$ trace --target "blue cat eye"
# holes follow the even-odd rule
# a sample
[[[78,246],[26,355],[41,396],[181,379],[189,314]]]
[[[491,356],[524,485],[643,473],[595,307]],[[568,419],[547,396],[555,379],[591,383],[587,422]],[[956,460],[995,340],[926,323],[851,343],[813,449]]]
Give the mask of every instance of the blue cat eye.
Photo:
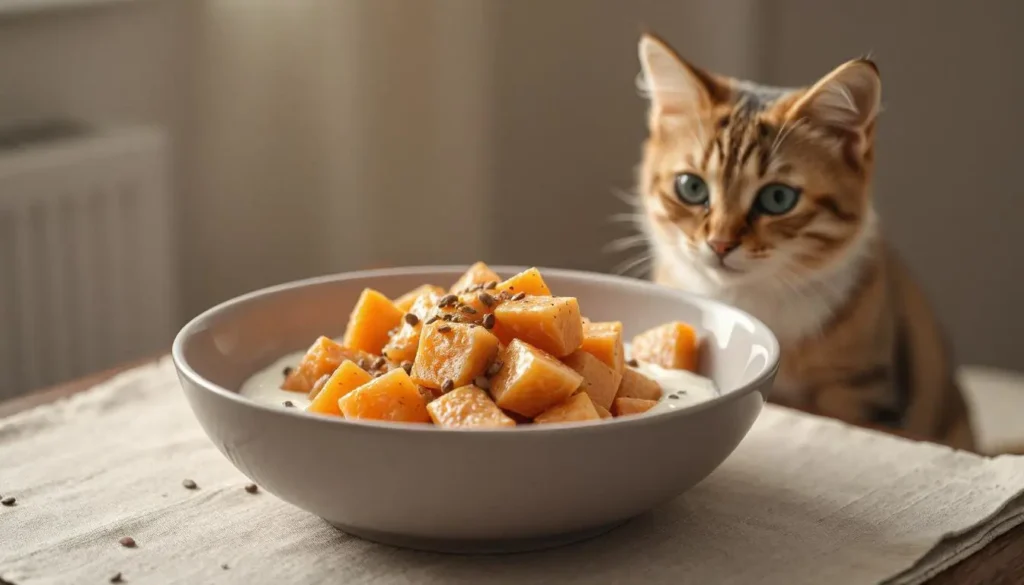
[[[800,195],[800,191],[787,185],[779,183],[774,183],[762,187],[757,194],[754,204],[754,207],[757,212],[767,215],[781,215],[787,213],[793,209],[799,201]]]
[[[709,200],[709,188],[705,181],[700,177],[691,173],[683,173],[676,176],[674,188],[678,199],[683,203],[689,205],[707,205]]]

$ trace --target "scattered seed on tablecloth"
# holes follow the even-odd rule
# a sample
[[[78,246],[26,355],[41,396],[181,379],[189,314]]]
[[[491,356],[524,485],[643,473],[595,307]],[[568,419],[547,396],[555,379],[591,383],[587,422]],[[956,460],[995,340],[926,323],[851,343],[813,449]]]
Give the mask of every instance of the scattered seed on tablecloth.
[[[678,395],[672,394],[667,397],[670,399],[679,399],[680,397]]]
[[[638,361],[635,359],[631,359],[626,362],[627,366],[634,367],[638,367]]]
[[[0,504],[4,505],[9,507],[15,505],[17,499],[13,496],[8,496],[0,500]]]
[[[255,483],[251,483],[249,484],[248,484],[244,487],[245,491],[251,494],[256,494],[258,491],[258,487]]]
[[[109,582],[112,583],[120,583],[124,582],[123,576],[121,572],[117,572],[112,576],[110,577]]]
[[[294,403],[292,401],[288,400],[287,400],[283,402],[283,406],[288,407],[294,407]]]
[[[182,486],[190,490],[194,490],[198,488],[196,482],[190,479],[184,479],[182,482]]]
[[[287,378],[291,373],[292,373],[293,369],[291,366],[285,366],[283,370],[283,376]]]
[[[136,548],[136,542],[131,536],[127,536],[120,539],[119,542],[123,547],[130,548]]]
[[[229,569],[229,565],[227,563],[224,563],[220,565],[223,570],[227,570]]]

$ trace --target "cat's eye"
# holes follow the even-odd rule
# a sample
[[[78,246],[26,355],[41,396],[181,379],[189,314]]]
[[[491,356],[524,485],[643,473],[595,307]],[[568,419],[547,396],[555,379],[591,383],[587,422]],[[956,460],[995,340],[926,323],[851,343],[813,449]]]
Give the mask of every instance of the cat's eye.
[[[684,173],[677,175],[675,181],[675,191],[677,196],[682,203],[689,205],[707,205],[709,200],[709,188],[705,181],[700,177],[691,173]]]
[[[793,209],[799,201],[800,193],[798,189],[779,183],[775,183],[764,186],[757,194],[754,205],[756,211],[766,215],[781,215],[787,213]]]

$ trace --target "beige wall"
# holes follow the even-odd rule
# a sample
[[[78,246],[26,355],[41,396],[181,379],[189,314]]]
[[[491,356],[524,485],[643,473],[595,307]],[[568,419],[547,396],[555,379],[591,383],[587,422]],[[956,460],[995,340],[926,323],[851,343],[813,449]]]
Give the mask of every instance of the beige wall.
[[[605,223],[606,216],[627,209],[610,191],[630,188],[643,130],[644,103],[634,91],[636,36],[646,27],[664,35],[695,61],[722,72],[785,84],[805,82],[850,56],[872,51],[883,69],[886,109],[881,125],[878,200],[888,230],[934,298],[964,360],[1022,367],[1015,334],[1024,333],[1024,319],[1014,305],[1024,294],[1020,247],[1011,239],[1024,214],[1013,172],[1024,118],[1014,104],[1022,89],[1018,31],[1024,6],[1012,0],[990,0],[981,11],[965,3],[928,1],[758,0],[623,1],[559,0],[346,0],[337,2],[248,0],[155,0],[0,18],[0,117],[62,111],[104,122],[157,122],[175,137],[178,241],[184,317],[244,290],[293,278],[372,265],[487,260],[608,270],[626,256],[601,254],[602,244],[628,232]]]

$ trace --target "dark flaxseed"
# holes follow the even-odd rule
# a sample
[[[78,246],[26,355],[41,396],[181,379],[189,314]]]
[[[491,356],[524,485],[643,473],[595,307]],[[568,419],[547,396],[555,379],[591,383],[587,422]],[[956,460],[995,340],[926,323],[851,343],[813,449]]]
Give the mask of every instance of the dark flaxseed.
[[[227,570],[229,569],[229,565],[227,563],[224,563],[220,565],[223,570]]]
[[[474,385],[475,385],[483,390],[489,390],[491,386],[489,379],[483,376],[478,376],[474,381]]]
[[[257,493],[259,488],[258,488],[257,484],[252,483],[248,484],[244,487],[245,491],[251,494],[255,494]]]
[[[16,502],[16,498],[13,496],[6,496],[0,500],[0,504],[7,507],[14,506]]]
[[[407,374],[411,373],[413,367],[413,363],[410,361],[403,361],[400,366]]]
[[[425,325],[429,325],[439,320],[440,317],[436,315],[434,315],[430,317],[425,321]]]
[[[131,536],[127,536],[120,539],[119,542],[123,547],[130,548],[135,548],[137,545],[135,540]]]
[[[443,315],[442,319],[447,322],[451,322],[456,320],[456,316],[450,313],[446,313],[448,314]]]
[[[458,302],[458,297],[453,294],[448,294],[441,298],[438,304],[439,307],[446,307],[454,304]]]
[[[120,583],[124,582],[123,576],[121,572],[117,572],[112,576],[110,577],[109,582],[112,583]]]
[[[367,370],[371,369],[371,364],[367,358],[360,358],[357,363],[357,364],[360,368],[364,370]]]
[[[185,479],[181,482],[183,487],[190,490],[194,490],[198,488],[196,482],[190,479]]]
[[[413,313],[406,313],[404,316],[404,322],[411,326],[414,326],[418,324],[419,320],[418,316]]]
[[[445,324],[444,324],[438,327],[437,326],[437,331],[441,333],[446,333],[451,331],[452,329],[451,325]]]
[[[446,393],[454,389],[454,384],[453,380],[449,379],[445,379],[442,384],[441,390]]]
[[[667,397],[670,399],[679,399],[680,397],[678,395],[672,394]]]
[[[288,407],[294,407],[294,403],[291,401],[284,401],[283,404],[283,406]]]
[[[491,295],[486,292],[481,292],[477,297],[480,302],[484,305],[488,307],[492,307],[496,302],[495,298]]]
[[[634,367],[638,367],[638,361],[635,359],[631,359],[626,362],[627,366]]]
[[[490,281],[484,284],[484,289],[488,290],[492,290],[497,288],[499,282],[495,281]]]
[[[283,370],[283,376],[287,378],[289,376],[290,376],[294,369],[290,366],[286,366]]]
[[[379,370],[383,368],[387,365],[387,360],[383,357],[378,357],[371,365],[372,369]]]
[[[458,309],[461,311],[466,314],[473,315],[473,314],[477,314],[478,311],[474,308],[468,305],[463,305]]]
[[[483,318],[482,322],[482,326],[489,330],[493,328],[495,324],[496,320],[494,314],[486,314]]]
[[[512,296],[510,300],[515,301],[523,300],[526,296],[526,295],[523,291]]]
[[[504,364],[499,360],[494,360],[488,368],[486,372],[487,376],[493,376],[497,374],[500,370]]]

